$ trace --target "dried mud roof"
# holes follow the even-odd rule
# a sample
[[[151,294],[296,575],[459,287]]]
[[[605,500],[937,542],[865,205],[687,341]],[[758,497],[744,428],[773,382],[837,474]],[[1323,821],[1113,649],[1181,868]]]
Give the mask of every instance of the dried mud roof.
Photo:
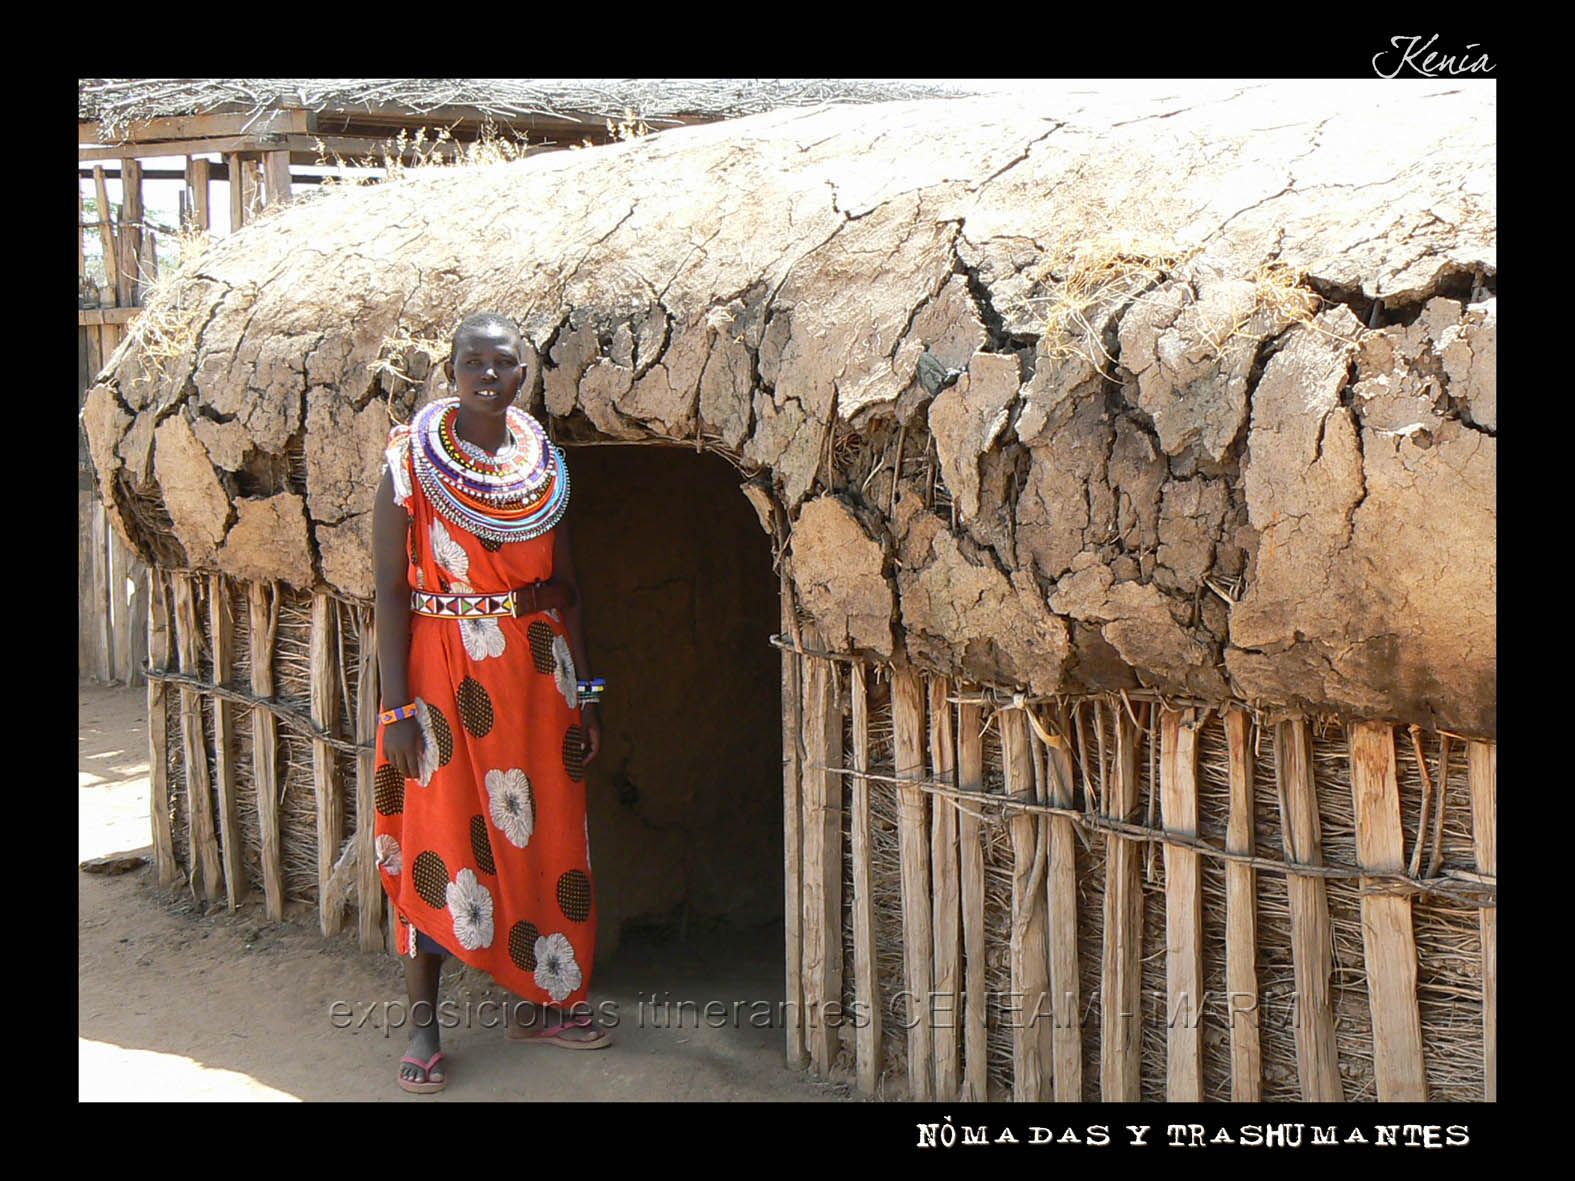
[[[83,79],[79,85],[79,119],[99,121],[103,134],[114,139],[133,121],[222,110],[260,111],[277,106],[296,106],[319,112],[327,110],[404,111],[417,115],[464,108],[500,121],[535,116],[590,122],[622,117],[630,108],[654,128],[691,119],[720,119],[825,103],[864,103],[909,99],[958,97],[963,91],[922,84],[824,79],[612,79],[600,80],[459,79],[280,79]]]
[[[157,561],[369,597],[372,480],[390,426],[441,390],[442,343],[463,314],[489,308],[517,318],[530,347],[530,404],[564,445],[641,442],[716,450],[736,462],[823,646],[1042,695],[1126,689],[1416,723],[1479,738],[1496,733],[1496,210],[1492,89],[1350,85],[1333,94],[1281,86],[1224,86],[1207,98],[1112,93],[786,110],[493,166],[419,169],[401,181],[330,192],[263,217],[213,246],[144,312],[88,393],[83,419],[107,509],[141,555]]]

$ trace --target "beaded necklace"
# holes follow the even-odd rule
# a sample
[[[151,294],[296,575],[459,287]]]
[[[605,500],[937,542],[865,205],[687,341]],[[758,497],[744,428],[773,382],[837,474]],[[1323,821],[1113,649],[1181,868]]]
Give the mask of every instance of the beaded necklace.
[[[416,476],[436,512],[451,522],[482,538],[500,542],[527,540],[550,530],[564,514],[569,492],[569,477],[560,451],[547,437],[539,422],[515,406],[507,410],[508,440],[495,456],[459,438],[454,429],[459,404],[457,397],[436,401],[418,411],[411,425],[412,458]]]

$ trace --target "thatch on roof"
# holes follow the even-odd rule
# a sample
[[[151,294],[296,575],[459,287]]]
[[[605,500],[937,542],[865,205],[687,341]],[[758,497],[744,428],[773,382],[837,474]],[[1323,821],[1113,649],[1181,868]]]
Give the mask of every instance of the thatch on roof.
[[[101,134],[114,143],[131,121],[225,110],[259,111],[278,106],[298,106],[312,111],[404,109],[415,115],[469,108],[481,116],[504,120],[536,116],[591,123],[620,118],[630,109],[652,127],[676,124],[688,117],[716,119],[756,114],[777,108],[959,96],[957,89],[909,83],[823,79],[619,79],[595,80],[467,79],[83,79],[79,84],[79,118],[99,122]]]

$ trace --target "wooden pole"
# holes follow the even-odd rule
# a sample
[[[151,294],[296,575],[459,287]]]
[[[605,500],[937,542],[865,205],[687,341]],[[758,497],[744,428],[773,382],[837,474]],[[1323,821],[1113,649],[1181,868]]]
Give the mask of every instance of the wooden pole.
[[[857,1083],[862,1094],[873,1095],[881,1072],[881,1010],[876,973],[875,918],[870,850],[870,827],[869,780],[854,776],[851,787],[852,803],[851,829],[853,880],[852,924],[854,937],[855,1001],[861,1006],[855,1031],[855,1052]],[[867,772],[870,766],[867,703],[866,668],[862,661],[852,662],[850,692],[855,771]]]
[[[83,237],[84,231],[83,224],[85,220],[84,201],[82,193],[82,187],[79,181],[78,188],[78,219],[77,238],[79,270],[79,282],[87,273],[86,267],[85,252]]]
[[[112,639],[110,624],[110,606],[111,588],[109,542],[113,532],[108,526],[107,515],[101,502],[95,501],[91,515],[92,539],[92,584],[94,609],[93,634],[95,639],[94,668],[100,682],[107,684],[113,680]]]
[[[278,814],[279,799],[276,767],[277,719],[270,710],[254,706],[251,710],[253,745],[253,773],[255,782],[266,914],[272,919],[282,918],[284,900]],[[255,581],[247,583],[250,625],[250,667],[252,692],[259,697],[271,697],[274,692],[273,659],[278,617],[278,599],[276,589],[266,582]]]
[[[1262,1072],[1258,1014],[1259,999],[1256,976],[1255,927],[1256,874],[1252,866],[1232,861],[1226,864],[1227,910],[1227,1013],[1230,1020],[1232,1099],[1239,1102],[1256,1102],[1262,1099]],[[1227,709],[1224,720],[1229,752],[1230,799],[1226,846],[1230,852],[1251,854],[1254,850],[1252,749],[1248,741],[1248,717],[1244,709]]]
[[[236,800],[233,785],[232,703],[216,696],[213,701],[215,732],[215,777],[224,877],[228,907],[232,912],[247,893]],[[234,626],[225,581],[221,575],[210,575],[209,580],[209,619],[215,684],[227,684],[231,674]]]
[[[898,784],[897,791],[905,979],[908,1019],[908,1098],[916,1100],[932,1099],[933,1062],[930,1007],[932,941],[929,854],[926,794],[919,788]],[[923,729],[924,695],[918,672],[907,664],[893,669],[891,685],[897,778],[920,779],[925,774]]]
[[[130,599],[126,617],[131,638],[129,657],[128,684],[134,687],[142,684],[145,679],[143,671],[148,658],[147,643],[148,585],[150,569],[132,556],[127,573]]]
[[[802,923],[801,861],[802,845],[801,794],[802,752],[802,681],[800,670],[802,659],[796,651],[782,650],[783,747],[783,801],[785,969],[785,1054],[788,1067],[801,1070],[809,1063],[803,1028]],[[783,635],[793,637],[795,649],[800,646],[788,560],[783,558],[780,574],[781,623]]]
[[[111,679],[129,686],[132,682],[132,637],[131,614],[133,603],[129,594],[131,555],[129,549],[115,529],[108,527],[106,518],[107,581],[106,594],[110,647],[109,660]]]
[[[829,1010],[841,997],[841,928],[840,777],[823,768],[842,767],[840,712],[833,707],[832,664],[828,659],[812,657],[806,661],[804,740],[806,763],[803,774],[803,966],[806,1036],[812,1067],[821,1074],[828,1073],[838,1048]],[[821,649],[821,636],[812,625],[803,631],[806,647]]]
[[[119,292],[118,266],[116,257],[118,248],[112,225],[105,175],[102,166],[94,166],[93,174],[98,211],[98,220],[107,282],[112,291]]]
[[[343,803],[340,796],[333,748],[321,740],[313,740],[313,765],[316,806],[320,930],[324,936],[336,935],[342,926],[344,894],[329,888],[343,834]],[[310,641],[310,708],[313,723],[323,731],[334,732],[338,726],[337,609],[334,600],[326,594],[313,595]]]
[[[1107,837],[1101,989],[1101,1099],[1106,1102],[1135,1102],[1141,1099],[1141,969],[1143,922],[1141,886],[1140,843],[1112,833]],[[1114,777],[1110,784],[1106,815],[1114,820],[1135,821],[1138,804],[1138,732],[1123,709],[1115,711]],[[1096,711],[1096,725],[1103,726]]]
[[[117,261],[119,302],[121,306],[136,306],[140,305],[141,285],[138,269],[142,240],[141,224],[144,214],[141,184],[141,164],[133,159],[121,159],[122,201],[120,211],[121,227],[119,237],[120,255]]]
[[[1410,896],[1362,893],[1360,902],[1365,963],[1372,1020],[1375,1080],[1379,1102],[1427,1100],[1427,1091],[1417,990],[1417,961]],[[1383,873],[1405,873],[1404,839],[1392,728],[1385,723],[1359,722],[1350,726],[1349,739],[1358,862],[1362,869]]]
[[[184,765],[188,802],[191,860],[189,876],[193,883],[200,882],[201,896],[206,899],[217,899],[223,890],[223,872],[212,807],[207,753],[202,720],[201,702],[196,689],[183,685],[180,691]],[[180,672],[192,676],[198,675],[197,646],[197,621],[193,575],[174,574],[175,626]]]
[[[1478,872],[1496,876],[1496,742],[1471,742],[1468,747],[1469,773],[1474,851]],[[1496,1102],[1496,907],[1480,907],[1479,912],[1483,989],[1483,1045],[1485,1080],[1484,1099]]]
[[[376,861],[375,838],[375,753],[363,752],[357,758],[356,803],[356,828],[358,851],[358,938],[362,950],[374,951],[382,949],[384,939],[382,917],[384,893]],[[356,741],[363,745],[375,744],[379,696],[375,613],[369,608],[359,605],[356,609],[359,654],[356,699]]]
[[[1287,875],[1295,986],[1295,1032],[1300,1082],[1304,1101],[1342,1101],[1344,1096],[1338,1068],[1330,989],[1332,971],[1331,932],[1324,879],[1292,873]],[[1312,866],[1322,866],[1321,834],[1312,769],[1310,740],[1304,718],[1297,717],[1276,724],[1275,767],[1286,860]]]
[[[971,810],[961,810],[958,819],[961,918],[964,954],[965,992],[964,1017],[964,1068],[962,1100],[981,1103],[988,1098],[988,997],[986,977],[986,941],[984,911],[985,885],[984,858],[979,821]],[[959,787],[971,791],[983,791],[982,706],[972,703],[959,705],[957,766]]]
[[[1057,1102],[1080,1102],[1082,1098],[1082,1042],[1079,1020],[1079,959],[1077,945],[1077,914],[1076,837],[1071,819],[1062,815],[1049,818],[1050,848],[1047,878],[1047,907],[1053,1025],[1053,1069],[1054,1097]],[[1073,769],[1064,724],[1060,734],[1052,734],[1047,750],[1049,802],[1058,807],[1073,808]]]
[[[1018,812],[1010,817],[1008,827],[1013,848],[1012,889],[1012,920],[1009,956],[1013,1018],[1013,1099],[1034,1103],[1048,1098],[1051,1083],[1048,1075],[1053,1059],[1053,1023],[1047,1002],[1049,964],[1045,925],[1045,899],[1042,885],[1048,844],[1039,817]],[[1003,756],[1007,793],[1040,803],[1035,787],[1034,758],[1026,715],[1022,708],[1007,708],[998,713],[1002,728]]]
[[[166,682],[150,677],[146,685],[150,778],[150,804],[156,868],[160,885],[167,886],[174,882],[179,871],[174,857],[167,768]],[[152,668],[162,671],[168,668],[170,643],[166,593],[162,576],[157,567],[148,570],[149,605],[147,614],[149,663]]]
[[[291,198],[291,183],[289,167],[289,151],[263,152],[262,163],[266,203],[268,207],[289,202]]]
[[[191,193],[189,209],[192,223],[199,230],[205,232],[210,231],[210,182],[211,162],[206,158],[196,158],[188,157],[186,169],[188,186]]]
[[[962,968],[960,938],[960,891],[958,857],[958,810],[954,802],[938,795],[931,806],[932,924],[935,1005],[934,1010],[935,1098],[945,1100],[959,1098],[959,1023],[962,1004]],[[951,682],[944,677],[928,678],[928,708],[931,779],[955,785],[955,739],[952,722],[953,706],[947,701]]]
[[[244,194],[243,164],[239,153],[230,153],[226,155],[228,179],[227,183],[229,199],[231,233],[245,224],[247,207]]]
[[[245,210],[245,218],[248,223],[253,220],[261,210],[263,193],[261,167],[260,160],[253,156],[240,156],[242,198]]]
[[[1202,894],[1198,852],[1166,843],[1163,852],[1165,866],[1167,1018],[1166,1091],[1168,1102],[1200,1102],[1202,1098]],[[1196,727],[1199,723],[1195,709],[1160,709],[1160,782],[1161,823],[1166,831],[1197,837],[1198,805],[1196,774]]]

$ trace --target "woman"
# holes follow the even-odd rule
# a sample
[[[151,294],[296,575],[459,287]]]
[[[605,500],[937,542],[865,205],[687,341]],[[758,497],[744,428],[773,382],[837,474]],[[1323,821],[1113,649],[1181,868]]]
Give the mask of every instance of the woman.
[[[376,848],[382,879],[396,915],[396,945],[405,967],[413,1030],[397,1078],[406,1091],[432,1092],[447,1086],[435,1017],[441,960],[450,953],[485,971],[524,1002],[511,1005],[510,1036],[576,1049],[602,1048],[610,1036],[584,1013],[596,931],[583,772],[600,747],[599,683],[579,680],[588,670],[582,612],[565,517],[570,483],[562,455],[533,417],[513,405],[525,377],[521,335],[509,319],[485,312],[460,323],[444,370],[455,395],[423,406],[409,426],[393,428],[374,511],[377,634],[382,697],[376,778]]]

